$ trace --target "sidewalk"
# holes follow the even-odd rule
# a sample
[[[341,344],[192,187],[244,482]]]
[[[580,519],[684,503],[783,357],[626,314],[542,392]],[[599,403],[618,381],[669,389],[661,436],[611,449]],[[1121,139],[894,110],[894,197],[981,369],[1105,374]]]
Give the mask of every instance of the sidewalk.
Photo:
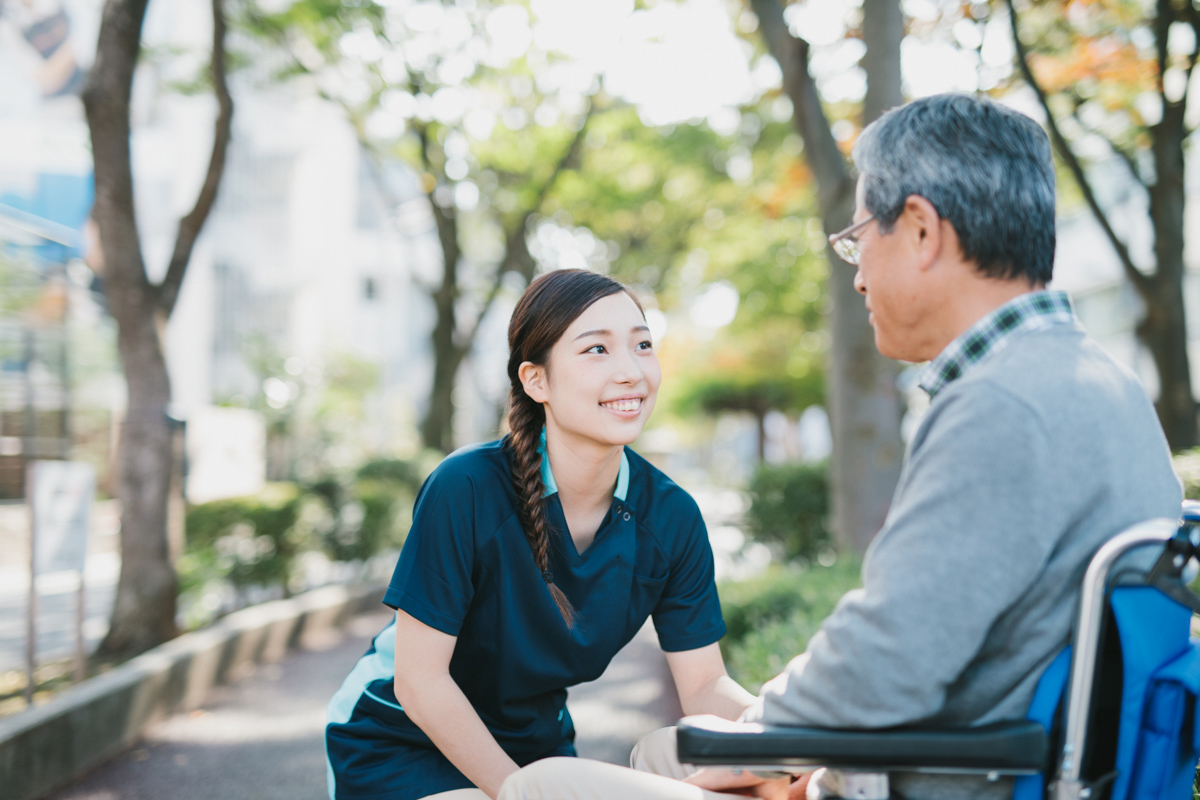
[[[323,737],[325,704],[373,637],[386,624],[390,613],[383,609],[355,618],[341,634],[331,634],[323,641],[309,641],[283,662],[258,669],[257,673],[235,684],[218,689],[202,710],[169,719],[151,729],[141,746],[84,776],[79,782],[49,797],[53,800],[321,800],[326,797]],[[602,678],[572,690],[569,703],[578,733],[577,745],[580,755],[625,764],[631,746],[646,733],[676,720],[680,714],[675,693],[651,627],[647,626],[617,657]]]

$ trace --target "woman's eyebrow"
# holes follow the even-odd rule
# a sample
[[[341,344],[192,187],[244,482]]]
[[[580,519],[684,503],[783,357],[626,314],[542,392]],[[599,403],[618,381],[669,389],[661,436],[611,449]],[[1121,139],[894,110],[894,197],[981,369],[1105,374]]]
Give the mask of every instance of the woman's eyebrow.
[[[575,341],[590,336],[609,336],[612,332],[606,329],[596,329],[583,332],[576,337],[575,336]]]
[[[596,329],[594,330],[586,331],[575,337],[575,341],[590,336],[612,336],[612,331],[605,329]],[[642,331],[649,332],[649,327],[644,325],[631,328],[631,332],[640,332]]]

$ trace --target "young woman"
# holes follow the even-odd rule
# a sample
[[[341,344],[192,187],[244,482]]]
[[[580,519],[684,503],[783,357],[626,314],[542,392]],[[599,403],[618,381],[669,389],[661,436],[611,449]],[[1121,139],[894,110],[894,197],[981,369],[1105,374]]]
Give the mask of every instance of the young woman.
[[[690,496],[626,446],[638,437],[653,407],[661,375],[641,306],[620,283],[580,269],[542,275],[529,286],[515,309],[509,328],[510,434],[497,442],[460,449],[436,468],[418,494],[413,523],[383,601],[398,612],[330,702],[326,739],[332,800],[487,800],[518,767],[548,756],[574,755],[574,728],[565,704],[568,686],[596,679],[651,615],[685,712],[735,717],[754,699],[728,677],[716,643],[725,632],[713,578],[712,556],[702,517]]]

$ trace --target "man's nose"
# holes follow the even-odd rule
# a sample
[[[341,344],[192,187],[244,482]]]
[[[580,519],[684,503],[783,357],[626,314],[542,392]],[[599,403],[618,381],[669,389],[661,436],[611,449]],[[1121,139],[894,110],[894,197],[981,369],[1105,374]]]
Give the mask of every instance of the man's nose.
[[[863,278],[861,268],[856,270],[853,282],[854,289],[861,294],[866,295],[867,291]]]

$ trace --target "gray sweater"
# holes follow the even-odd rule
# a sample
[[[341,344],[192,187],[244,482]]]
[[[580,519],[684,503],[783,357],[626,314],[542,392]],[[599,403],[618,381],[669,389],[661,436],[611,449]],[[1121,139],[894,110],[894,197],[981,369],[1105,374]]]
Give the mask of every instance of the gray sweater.
[[[767,685],[742,719],[766,724],[874,728],[911,724],[972,725],[1024,717],[1042,670],[1070,637],[1083,568],[1101,544],[1130,525],[1150,517],[1178,517],[1182,495],[1155,412],[1139,383],[1078,329],[1067,325],[1019,334],[1008,345],[938,393],[913,438],[887,520],[868,551],[863,570],[864,588],[847,594],[801,654]],[[1001,797],[1011,793],[1011,781],[988,784],[973,778],[893,775],[893,789],[911,799],[972,796]]]

